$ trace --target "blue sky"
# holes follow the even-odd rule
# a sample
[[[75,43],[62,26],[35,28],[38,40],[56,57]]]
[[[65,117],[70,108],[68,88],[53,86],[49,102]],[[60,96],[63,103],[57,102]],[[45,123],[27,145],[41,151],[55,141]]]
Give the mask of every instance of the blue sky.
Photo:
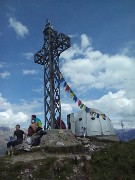
[[[47,18],[52,22],[54,29],[71,37],[71,46],[68,50],[61,54],[60,61],[60,68],[67,82],[73,90],[77,97],[83,101],[89,108],[97,108],[110,117],[115,128],[120,128],[120,122],[123,121],[125,128],[135,128],[135,91],[134,93],[135,81],[134,75],[135,67],[135,12],[134,10],[135,4],[134,0],[58,0],[29,0],[25,1],[19,0],[0,0],[0,7],[0,59],[0,117],[1,125],[14,126],[17,122],[26,127],[29,123],[31,114],[35,113],[43,120],[43,67],[34,63],[33,56],[43,46],[43,30]],[[66,114],[79,111],[78,107],[65,91],[63,87],[61,88],[62,117],[66,122]]]

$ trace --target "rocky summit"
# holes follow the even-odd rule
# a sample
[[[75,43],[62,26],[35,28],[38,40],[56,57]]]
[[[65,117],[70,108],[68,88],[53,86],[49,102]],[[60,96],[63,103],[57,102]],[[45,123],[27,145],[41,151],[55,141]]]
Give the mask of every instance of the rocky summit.
[[[59,180],[57,179],[66,180],[87,180],[122,179],[135,179],[135,150],[134,152],[135,141],[127,142],[116,142],[107,140],[103,140],[95,138],[90,138],[76,137],[68,130],[46,130],[47,134],[42,136],[40,145],[32,147],[29,151],[21,150],[16,148],[15,156],[11,157],[6,155],[0,157],[0,179],[2,180],[6,179],[11,180],[21,179],[22,180],[28,180],[32,179],[37,180]]]
[[[64,147],[75,146],[81,143],[75,138],[75,137],[70,130],[62,129],[58,130],[60,129],[56,129],[52,130],[46,130],[46,132],[47,134],[42,137],[41,140],[40,146],[43,147]]]

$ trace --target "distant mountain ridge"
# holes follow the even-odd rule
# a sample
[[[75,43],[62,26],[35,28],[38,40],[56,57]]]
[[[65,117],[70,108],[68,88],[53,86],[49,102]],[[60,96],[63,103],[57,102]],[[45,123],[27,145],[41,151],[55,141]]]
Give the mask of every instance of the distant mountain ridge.
[[[122,129],[124,130],[120,129],[116,129],[114,130],[116,135],[119,137],[120,141],[129,141],[133,139],[135,139],[135,129]]]
[[[0,130],[3,131],[10,131],[10,128],[8,127],[0,127]]]
[[[9,135],[10,137],[13,133],[13,129],[8,128],[10,127],[5,127],[1,126],[0,129],[0,154],[5,154],[7,149],[7,143],[9,139]]]
[[[7,147],[6,146],[9,139],[9,136],[13,134],[14,129],[10,129],[9,127],[5,127],[1,126],[0,129],[0,154],[5,154],[6,152]],[[120,141],[129,141],[133,139],[135,139],[135,129],[123,129],[123,132],[122,129],[114,129],[116,135],[119,137]]]

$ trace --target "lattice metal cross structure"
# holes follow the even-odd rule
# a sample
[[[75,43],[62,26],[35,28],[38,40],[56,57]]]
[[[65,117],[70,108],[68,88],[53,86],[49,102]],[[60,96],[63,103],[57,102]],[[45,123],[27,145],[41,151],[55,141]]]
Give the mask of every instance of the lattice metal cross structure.
[[[62,33],[58,33],[57,31],[53,30],[53,28],[50,22],[47,22],[43,31],[44,39],[44,43],[42,49],[37,52],[34,56],[34,62],[36,63],[44,66],[44,114],[45,124],[44,129],[46,129],[48,125],[52,128],[50,129],[55,129],[55,123],[57,119],[61,119],[61,112],[60,93],[60,80],[59,61],[59,57],[61,53],[70,47],[70,38]]]

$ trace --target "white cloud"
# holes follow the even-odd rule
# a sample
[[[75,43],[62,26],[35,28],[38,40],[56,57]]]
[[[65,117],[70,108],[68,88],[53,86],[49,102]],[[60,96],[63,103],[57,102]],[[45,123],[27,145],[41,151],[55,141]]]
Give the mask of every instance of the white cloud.
[[[29,102],[25,101],[27,100],[22,100],[16,104],[11,104],[8,100],[3,97],[2,96],[0,92],[0,126],[16,127],[14,126],[17,124],[22,124],[26,127],[28,127],[30,123],[31,116],[32,114],[41,115],[43,116],[43,111],[41,111],[43,107],[43,99],[37,98],[38,99],[34,99]]]
[[[30,119],[32,114],[36,114],[42,121],[43,123],[44,115],[44,105],[43,98],[35,98],[30,101],[28,101],[24,99],[20,100],[21,101],[16,104],[12,105],[12,109],[16,112],[19,112],[21,108],[21,111],[29,117],[28,122],[27,121],[28,125],[30,123]],[[26,127],[26,124],[25,125]]]
[[[26,122],[28,120],[28,116],[22,112],[19,112],[15,114],[12,110],[13,109],[8,109],[8,110],[1,112],[0,113],[0,118],[1,126],[14,127],[15,127],[16,124],[18,124]]]
[[[22,70],[23,75],[34,75],[39,73],[39,70]]]
[[[134,109],[135,105],[135,98],[133,99],[127,98],[126,93],[124,90],[121,90],[115,93],[110,92],[107,94],[101,97],[100,99],[91,101],[86,101],[85,103],[88,107],[92,107],[100,110],[112,119],[112,121],[115,125],[115,127],[119,127],[120,129],[120,122],[122,121],[126,123],[128,126],[128,123],[134,122],[134,127],[135,125],[135,113]]]
[[[80,97],[83,103],[92,108],[97,108],[110,117],[115,128],[120,128],[120,121],[122,120],[126,127],[135,127],[135,114],[134,110],[135,104],[135,94],[134,90],[135,84],[134,72],[135,68],[135,57],[128,56],[123,53],[119,53],[115,55],[103,54],[102,52],[93,49],[90,38],[85,35],[81,36],[81,45],[75,44],[65,52],[61,54],[61,58],[63,58],[63,63],[62,72],[66,80],[69,84],[71,88],[77,92],[76,95],[78,96],[79,90],[82,94],[86,93],[85,97],[89,96],[89,90],[101,90],[105,92],[111,91],[109,93],[102,95],[99,99],[95,100],[89,100],[85,101]],[[34,112],[35,113],[43,116],[43,99],[39,100],[35,99],[30,102],[22,101],[20,104],[12,105],[6,100],[2,103],[3,111],[9,114],[15,114],[17,118],[17,116],[21,108],[21,112],[28,116]],[[62,113],[64,116],[72,112],[79,111],[79,109],[73,100],[72,104],[70,97],[66,103],[62,103]],[[38,70],[23,70],[23,75],[32,75],[40,73]],[[38,88],[37,91],[44,90],[39,88]],[[66,97],[60,96],[64,99]]]
[[[67,36],[71,37],[69,38],[74,38],[79,36],[76,34],[71,35],[73,34]]]
[[[70,114],[71,113],[73,109],[71,105],[67,103],[61,103],[62,113],[63,114]]]
[[[81,53],[80,50],[79,46],[77,44],[73,44],[72,47],[73,48],[70,48],[62,53],[60,57],[66,60],[67,61],[73,59],[71,58]]]
[[[131,41],[127,43],[126,43],[125,47],[121,49],[120,53],[127,56],[135,57],[135,41]]]
[[[34,54],[31,52],[26,52],[28,53],[24,53],[22,54],[26,57],[25,58],[30,60],[34,58]]]
[[[107,94],[96,100],[85,100],[82,98],[81,100],[87,107],[97,109],[99,110],[111,119],[114,128],[119,129],[121,128],[121,122],[122,120],[125,126],[123,127],[126,128],[135,128],[135,113],[134,109],[135,105],[135,98],[133,99],[127,98],[126,93],[124,90],[120,90],[115,93],[112,93],[111,91]],[[66,97],[67,103],[62,103],[62,115],[63,117],[73,112],[79,112],[80,110],[77,103],[75,103],[72,99],[72,103],[70,99],[71,98]],[[69,96],[68,94],[67,96]]]
[[[8,102],[6,101],[8,100],[3,98],[1,92],[0,94],[0,109],[3,110],[10,108],[11,108],[11,104]]]
[[[81,37],[81,44],[82,48],[87,48],[90,44],[91,46],[91,44],[90,40],[86,34],[82,34]]]
[[[43,98],[36,98],[34,99],[29,102],[23,99],[20,101],[19,105],[17,104],[18,105],[14,105],[14,109],[15,109],[19,111],[20,107],[23,112],[27,111],[27,113],[32,113],[33,109],[35,113],[35,109],[38,110],[43,104]]]
[[[9,27],[12,27],[16,33],[18,37],[25,37],[25,34],[26,36],[29,32],[28,28],[26,28],[28,27],[22,24],[22,23],[18,21],[14,18],[10,17],[9,20]]]
[[[135,58],[132,56],[128,56],[122,53],[119,53],[114,55],[104,54],[102,52],[93,49],[91,42],[86,35],[81,35],[81,47],[77,44],[73,44],[73,46],[63,53],[62,52],[61,58],[63,58],[63,65],[61,70],[65,78],[65,79],[72,89],[73,89],[77,92],[76,95],[77,95],[79,91],[86,95],[85,97],[89,96],[89,90],[93,91],[95,90],[100,92],[100,90],[108,92],[109,89],[110,93],[100,97],[99,99],[85,102],[81,99],[83,103],[92,108],[96,108],[104,112],[111,118],[115,128],[120,128],[120,121],[123,120],[127,127],[131,126],[131,122],[135,128],[135,114],[134,110],[135,104],[135,91],[134,93],[135,81],[134,75],[135,67]],[[70,106],[75,110],[74,104]]]
[[[135,70],[135,58],[119,54],[113,55],[104,54],[99,51],[94,51],[91,45],[84,49],[83,47],[79,47],[79,45],[75,44],[70,49],[65,52],[67,53],[63,53],[61,57],[65,60],[63,64],[62,71],[64,76],[71,81],[72,85],[77,88],[81,86],[87,87],[87,89],[93,88],[100,89],[104,88],[109,89],[114,88],[112,89],[118,90],[125,89],[129,96],[135,96],[134,90],[135,84],[134,72]]]
[[[26,122],[28,120],[28,116],[24,113],[19,111],[20,112],[15,112],[13,109],[13,105],[4,98],[2,96],[0,92],[0,126],[16,127],[15,126],[15,124],[20,123],[18,124]]]
[[[11,74],[12,73],[6,71],[1,73],[0,74],[0,78],[4,78],[2,79],[8,78]],[[2,67],[2,66],[1,65],[1,67]]]

